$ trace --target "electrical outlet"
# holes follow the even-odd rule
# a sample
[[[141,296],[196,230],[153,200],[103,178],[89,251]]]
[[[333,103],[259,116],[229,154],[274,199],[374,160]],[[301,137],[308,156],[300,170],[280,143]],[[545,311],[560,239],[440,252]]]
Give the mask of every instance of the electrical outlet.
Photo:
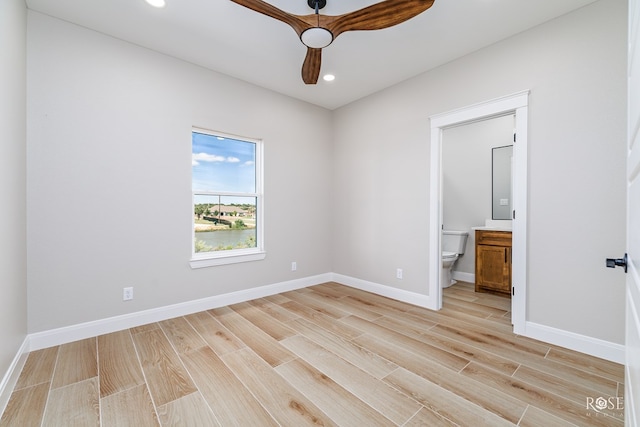
[[[125,287],[127,288],[123,288],[123,301],[133,300],[133,287]]]
[[[297,261],[296,263],[295,261],[291,263],[291,271],[296,271],[297,269]]]
[[[398,268],[396,272],[396,278],[398,279],[402,279],[403,277],[403,270],[400,268]]]

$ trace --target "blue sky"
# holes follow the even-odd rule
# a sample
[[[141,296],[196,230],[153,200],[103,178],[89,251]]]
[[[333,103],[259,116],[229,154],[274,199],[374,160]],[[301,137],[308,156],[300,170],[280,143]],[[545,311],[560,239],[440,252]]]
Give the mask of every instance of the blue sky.
[[[227,192],[243,192],[252,193],[256,192],[255,173],[255,151],[256,147],[254,143],[228,138],[223,138],[201,133],[194,132],[192,134],[192,187],[194,191],[201,190]]]

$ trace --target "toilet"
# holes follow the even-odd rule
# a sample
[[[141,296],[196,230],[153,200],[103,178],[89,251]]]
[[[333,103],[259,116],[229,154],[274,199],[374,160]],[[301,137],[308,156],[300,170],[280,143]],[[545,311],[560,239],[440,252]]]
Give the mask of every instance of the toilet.
[[[450,277],[455,263],[459,257],[464,254],[468,236],[468,232],[463,231],[443,230],[442,235],[442,265],[441,284],[442,288],[446,288],[456,283],[457,282]]]

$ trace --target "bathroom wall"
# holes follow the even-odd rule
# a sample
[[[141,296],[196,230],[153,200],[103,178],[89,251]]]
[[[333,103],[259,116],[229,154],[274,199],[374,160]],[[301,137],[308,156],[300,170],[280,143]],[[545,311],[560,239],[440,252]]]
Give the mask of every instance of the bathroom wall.
[[[486,219],[492,218],[492,148],[513,144],[514,115],[510,115],[446,129],[443,133],[442,152],[443,223],[444,229],[468,231],[469,233],[465,254],[459,258],[454,267],[454,278],[461,280],[473,280],[470,276],[475,274],[475,240],[474,231],[470,228],[484,225]]]

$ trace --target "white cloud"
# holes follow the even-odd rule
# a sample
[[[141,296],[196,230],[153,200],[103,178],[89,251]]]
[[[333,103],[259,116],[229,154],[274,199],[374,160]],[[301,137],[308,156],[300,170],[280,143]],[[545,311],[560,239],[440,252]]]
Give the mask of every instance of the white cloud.
[[[206,153],[195,153],[193,154],[192,155],[192,160],[198,162],[198,161],[211,162],[224,162],[225,158],[222,156],[215,155]]]
[[[200,162],[218,162],[237,163],[241,162],[239,158],[230,156],[226,157],[218,155],[205,153],[201,152],[202,153],[192,153],[192,166],[196,166],[200,165]]]

